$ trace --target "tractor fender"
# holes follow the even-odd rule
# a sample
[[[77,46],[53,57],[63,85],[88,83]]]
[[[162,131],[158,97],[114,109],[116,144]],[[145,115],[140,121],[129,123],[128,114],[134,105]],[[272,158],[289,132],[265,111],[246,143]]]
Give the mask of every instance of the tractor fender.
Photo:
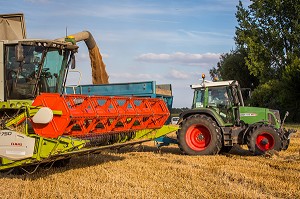
[[[208,116],[214,119],[217,123],[219,127],[225,126],[225,124],[223,120],[214,110],[210,109],[202,108],[204,109],[193,109],[182,112],[179,116],[180,116],[180,121],[179,119],[178,123],[180,126],[184,119],[192,115],[199,114],[203,114]]]

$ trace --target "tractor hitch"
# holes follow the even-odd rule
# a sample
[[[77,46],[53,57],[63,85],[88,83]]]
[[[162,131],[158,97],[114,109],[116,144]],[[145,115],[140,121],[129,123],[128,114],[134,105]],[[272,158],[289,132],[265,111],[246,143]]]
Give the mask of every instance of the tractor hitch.
[[[288,147],[290,143],[290,137],[292,133],[296,133],[297,130],[293,129],[287,129],[287,131],[284,127],[282,130],[282,128],[280,129],[282,144],[282,150],[287,150]]]
[[[287,129],[283,128],[284,123],[286,119],[289,114],[288,110],[285,114],[285,115],[281,123],[279,131],[280,131],[282,143],[282,150],[287,150],[288,147],[290,142],[290,136],[291,134],[296,132],[298,130],[292,129]]]

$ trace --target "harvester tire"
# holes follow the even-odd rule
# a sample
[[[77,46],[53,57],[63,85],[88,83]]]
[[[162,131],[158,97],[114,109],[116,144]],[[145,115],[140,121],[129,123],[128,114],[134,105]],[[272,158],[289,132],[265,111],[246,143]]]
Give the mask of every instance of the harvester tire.
[[[260,125],[255,127],[254,127],[247,137],[247,144],[249,151],[253,153],[255,155],[263,155],[266,151],[273,150],[279,151],[282,150],[282,143],[281,138],[278,131],[273,127],[269,125]]]
[[[218,154],[222,146],[222,137],[221,130],[218,126],[216,122],[210,117],[203,115],[196,114],[188,117],[183,120],[180,130],[177,132],[177,136],[178,144],[180,149],[184,154],[193,155],[213,155]]]

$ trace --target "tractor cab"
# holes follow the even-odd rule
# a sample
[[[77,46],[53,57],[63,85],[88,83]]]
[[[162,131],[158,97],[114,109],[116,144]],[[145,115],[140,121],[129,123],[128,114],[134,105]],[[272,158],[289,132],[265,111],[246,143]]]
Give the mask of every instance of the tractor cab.
[[[194,96],[192,105],[192,109],[197,109],[210,108],[217,112],[217,114],[221,116],[223,120],[227,123],[233,123],[236,117],[234,113],[238,108],[240,106],[244,106],[244,102],[241,94],[241,90],[237,81],[226,81],[212,82],[204,80],[201,84],[190,85],[193,90],[194,88]]]
[[[245,106],[242,94],[242,90],[240,87],[238,82],[233,80],[212,82],[203,79],[203,82],[200,84],[191,85],[191,88],[194,89],[194,97],[192,107],[192,109],[211,110],[214,114],[216,118],[220,117],[222,120],[220,124],[222,126],[228,126],[235,125],[239,126],[243,124],[266,123],[273,125],[278,129],[281,125],[281,121],[279,111],[271,109],[258,107]]]

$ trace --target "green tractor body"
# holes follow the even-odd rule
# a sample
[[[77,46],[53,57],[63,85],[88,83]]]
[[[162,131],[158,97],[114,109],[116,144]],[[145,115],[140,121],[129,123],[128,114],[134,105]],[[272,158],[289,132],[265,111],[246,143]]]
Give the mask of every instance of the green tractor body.
[[[204,81],[200,84],[191,86],[194,91],[194,98],[191,110],[186,111],[181,114],[179,123],[181,127],[177,134],[179,146],[184,153],[192,155],[210,155],[229,150],[236,144],[240,145],[247,144],[250,151],[255,154],[262,154],[266,151],[271,150],[275,150],[280,151],[288,148],[289,142],[289,136],[292,130],[286,130],[282,128],[285,120],[281,121],[279,111],[266,108],[254,107],[249,107],[244,105],[241,89],[237,81],[228,81],[210,82]]]

